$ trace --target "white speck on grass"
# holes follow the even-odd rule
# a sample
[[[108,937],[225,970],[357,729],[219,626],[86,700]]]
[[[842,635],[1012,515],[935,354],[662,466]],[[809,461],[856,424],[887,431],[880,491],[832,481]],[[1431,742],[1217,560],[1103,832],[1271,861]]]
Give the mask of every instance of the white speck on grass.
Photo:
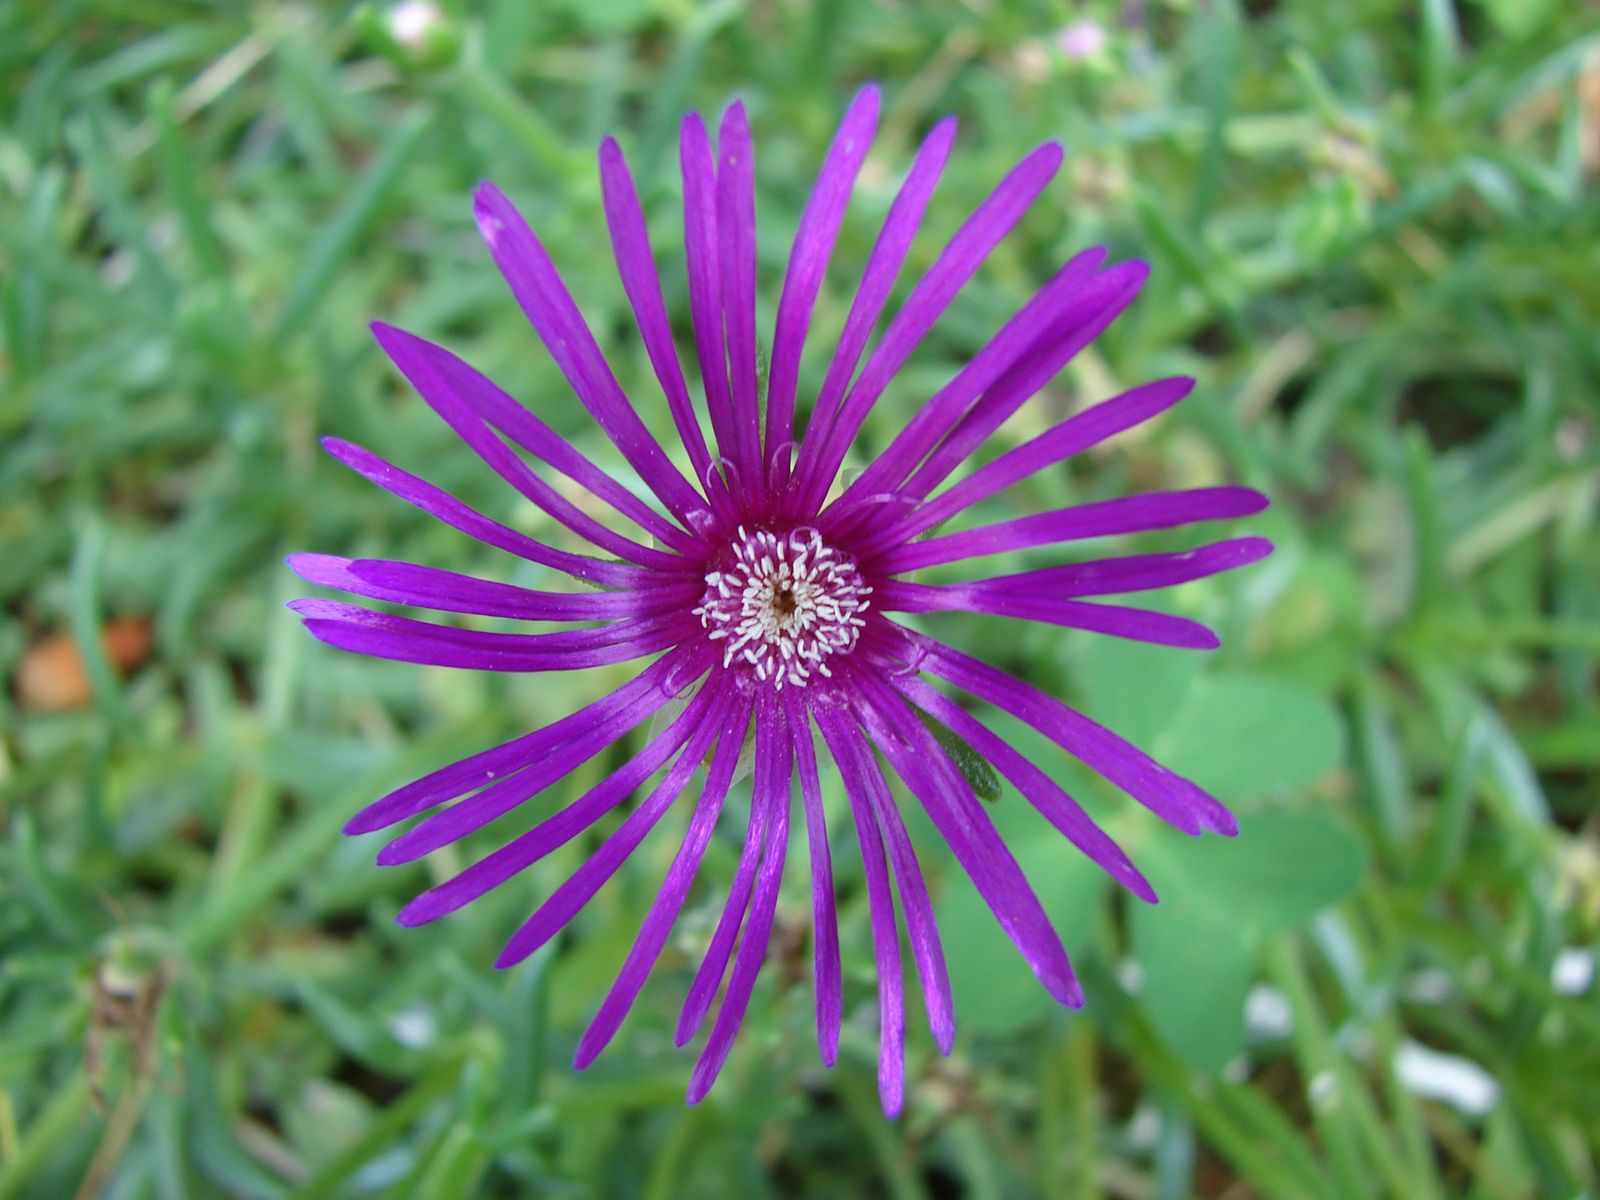
[[[389,25],[391,34],[402,44],[410,48],[416,48],[441,16],[438,8],[425,0],[405,0],[389,13]]]
[[[1275,1040],[1288,1036],[1294,1028],[1293,1012],[1286,997],[1279,989],[1259,984],[1248,993],[1245,1006],[1245,1022],[1248,1035],[1255,1040]]]
[[[1307,1090],[1309,1099],[1314,1108],[1325,1109],[1332,1108],[1339,1100],[1339,1085],[1336,1075],[1330,1070],[1324,1070],[1315,1073],[1309,1081]]]
[[[1402,987],[1402,994],[1408,999],[1422,1003],[1443,1004],[1454,996],[1457,990],[1451,977],[1447,972],[1437,968],[1426,968],[1416,972],[1407,979]]]
[[[432,1011],[422,1005],[413,1005],[394,1015],[388,1022],[390,1033],[401,1045],[414,1049],[423,1049],[433,1044],[437,1035],[437,1025]]]
[[[1126,1127],[1124,1135],[1130,1147],[1139,1150],[1153,1150],[1157,1144],[1160,1136],[1162,1123],[1161,1116],[1155,1106],[1144,1102],[1137,1107]]]
[[[1145,973],[1142,965],[1131,959],[1125,959],[1118,963],[1115,969],[1115,974],[1118,981],[1127,992],[1134,995],[1139,994],[1142,990],[1145,978]]]
[[[1594,982],[1596,971],[1595,955],[1591,950],[1569,947],[1560,952],[1552,965],[1551,976],[1552,986],[1559,994],[1573,996],[1580,995],[1588,991]]]
[[[1470,1116],[1483,1116],[1493,1109],[1499,1099],[1500,1087],[1496,1079],[1478,1064],[1462,1057],[1440,1052],[1413,1041],[1406,1041],[1399,1049],[1395,1064],[1397,1074],[1403,1086],[1418,1095],[1441,1101]]]

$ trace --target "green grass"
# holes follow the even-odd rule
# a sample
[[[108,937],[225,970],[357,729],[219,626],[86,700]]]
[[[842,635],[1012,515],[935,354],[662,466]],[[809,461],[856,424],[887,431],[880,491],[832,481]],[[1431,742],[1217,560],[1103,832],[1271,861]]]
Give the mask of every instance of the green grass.
[[[496,0],[459,19],[457,41],[412,57],[346,7],[158,0],[9,1],[0,25],[0,717],[0,1198],[780,1197],[1579,1197],[1597,1188],[1600,1010],[1565,974],[1600,941],[1600,750],[1600,162],[1600,11],[1584,0],[1147,3],[1133,27],[1095,3],[1113,38],[1096,61],[1067,63],[1048,39],[1081,10],[1063,3],[903,4]],[[1153,264],[1135,310],[1001,436],[1009,440],[1118,385],[1182,370],[1200,378],[1195,396],[1156,428],[1007,497],[1009,511],[1140,488],[1240,479],[1270,491],[1277,556],[1234,579],[1187,586],[1171,602],[1219,625],[1227,648],[1202,658],[952,618],[950,636],[1067,697],[1213,788],[1242,815],[1238,843],[1167,838],[1110,792],[1018,734],[1126,838],[1164,896],[1157,909],[1125,907],[1008,791],[991,809],[1061,925],[1090,995],[1080,1015],[1052,1009],[927,830],[918,828],[955,975],[961,1032],[948,1062],[913,1028],[907,1114],[887,1124],[876,1107],[870,945],[857,861],[840,852],[848,1021],[840,1066],[822,1072],[811,1041],[803,871],[781,906],[779,948],[721,1084],[698,1110],[681,1105],[690,1062],[666,1037],[717,894],[703,896],[615,1048],[582,1076],[566,1064],[666,865],[670,837],[655,838],[553,949],[503,975],[488,967],[501,940],[578,858],[579,847],[436,927],[398,930],[398,906],[462,857],[383,872],[338,826],[384,787],[564,713],[626,675],[493,679],[356,659],[314,645],[285,610],[288,550],[378,554],[534,581],[344,472],[317,451],[319,434],[351,437],[506,518],[536,526],[381,361],[364,325],[378,316],[450,343],[594,454],[606,453],[475,242],[466,192],[490,176],[529,211],[652,426],[665,421],[610,264],[591,149],[614,130],[635,162],[677,318],[685,309],[675,236],[677,114],[746,97],[757,134],[764,323],[811,174],[853,86],[884,82],[887,115],[818,314],[821,341],[840,325],[851,280],[919,134],[947,110],[964,126],[917,263],[1028,147],[1060,137],[1069,165],[880,406],[863,442],[874,447],[1071,251],[1096,242]],[[1415,1044],[1478,1063],[1499,1088],[1487,1112],[1418,1094],[1397,1064]],[[59,710],[30,699],[23,668],[58,634],[75,642],[93,699]],[[126,672],[100,646],[111,618],[149,621],[151,652]],[[715,843],[706,876],[725,880],[738,853],[734,834]]]

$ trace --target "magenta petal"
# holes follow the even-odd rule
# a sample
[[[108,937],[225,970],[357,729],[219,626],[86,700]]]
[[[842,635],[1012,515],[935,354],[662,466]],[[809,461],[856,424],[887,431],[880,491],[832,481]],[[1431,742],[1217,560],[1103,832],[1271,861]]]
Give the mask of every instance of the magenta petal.
[[[379,340],[408,345],[407,354],[432,363],[431,372],[451,380],[451,394],[533,456],[553,467],[652,535],[682,551],[693,549],[698,543],[683,530],[653,510],[492,381],[443,348],[380,322],[373,326]]]
[[[1198,622],[1158,611],[1083,602],[996,586],[966,585],[931,586],[893,581],[880,587],[875,597],[880,611],[966,611],[1034,621],[1057,626],[1087,630],[1135,641],[1192,649],[1216,649],[1221,643],[1214,632]]]
[[[809,723],[809,708],[798,698],[797,689],[789,688],[783,694],[788,713],[793,750],[801,786],[812,871],[813,947],[818,1049],[823,1062],[831,1068],[836,1060],[842,1017],[842,974],[831,858],[817,761]]]
[[[912,291],[851,388],[825,441],[796,470],[801,514],[817,512],[849,446],[882,391],[985,258],[1013,228],[1057,171],[1063,155],[1059,146],[1052,143],[1039,148],[1020,162],[972,215]]]
[[[878,769],[853,722],[827,706],[819,705],[814,711],[821,732],[835,758],[852,811],[866,883],[877,974],[880,1015],[880,1039],[878,1073],[880,1097],[884,1113],[891,1118],[897,1116],[904,1100],[904,997],[900,949],[884,848],[867,795]]]
[[[834,138],[799,223],[791,253],[776,316],[768,387],[765,441],[767,465],[776,486],[785,483],[789,468],[789,447],[794,439],[793,417],[800,361],[814,307],[849,201],[854,182],[871,145],[882,101],[878,87],[869,84],[857,93]]]
[[[600,166],[605,211],[619,273],[653,369],[665,395],[680,438],[702,484],[709,481],[710,456],[684,378],[653,257],[644,216],[624,156],[614,139],[607,137],[601,145]]]
[[[886,844],[923,993],[930,1028],[940,1053],[949,1055],[955,1038],[955,1013],[949,978],[931,902],[917,857],[888,787],[880,772],[867,772],[863,780],[866,796]]]
[[[396,467],[363,448],[340,439],[324,438],[322,444],[329,454],[380,487],[439,520],[484,543],[536,563],[604,586],[628,587],[659,578],[659,574],[633,565],[610,562],[557,550],[483,516],[443,490]]]
[[[1034,439],[1000,456],[920,507],[863,546],[863,552],[904,541],[938,525],[967,508],[1043,470],[1096,445],[1163,412],[1188,394],[1194,382],[1183,377],[1143,385],[1081,412]],[[938,483],[929,473],[930,486]],[[918,488],[913,495],[925,494]]]
[[[482,408],[497,411],[518,407],[485,377],[444,349],[395,327],[375,322],[371,328],[381,346],[417,391],[478,456],[531,503],[588,542],[624,560],[655,569],[674,570],[691,567],[679,556],[640,544],[607,528],[557,491],[511,451],[479,413]],[[650,528],[658,536],[680,541],[684,534],[657,516]]]
[[[1049,993],[1065,1006],[1080,1007],[1084,997],[1061,942],[1033,891],[968,784],[939,745],[901,699],[882,684],[856,674],[861,687],[857,711],[878,749],[885,755],[920,802],[1004,930]]]
[[[779,718],[772,708],[759,702],[756,707],[756,756],[752,805],[745,843],[722,912],[700,966],[688,990],[673,1039],[681,1047],[695,1035],[720,986],[754,888],[763,850],[767,849],[768,827],[773,819],[775,785],[771,774],[784,737],[775,727]],[[788,774],[782,782],[787,797]]]
[[[1108,327],[1134,299],[1148,274],[1148,264],[1134,260],[1109,269],[1096,283],[1107,291],[1104,302],[1099,311],[1085,321],[1073,312],[1064,313],[1060,323],[1048,332],[1034,351],[1005,381],[985,394],[905,484],[905,490],[917,500],[926,496],[972,453],[1019,408]]]
[[[566,807],[450,879],[417,896],[401,910],[398,919],[402,925],[418,925],[438,919],[490,891],[576,837],[619,804],[685,744],[710,699],[702,691],[668,727],[623,766]]]
[[[733,400],[733,448],[725,448],[753,498],[765,489],[761,477],[760,408],[755,326],[755,279],[756,265],[753,146],[743,101],[735,101],[725,113],[718,136],[720,155],[716,183],[717,216],[720,245],[722,315]]]
[[[1120,847],[1100,828],[1068,794],[1046,774],[949,698],[914,676],[900,676],[894,680],[897,689],[920,708],[950,728],[1016,787],[1032,805],[1082,853],[1140,898],[1155,904],[1155,891]]]
[[[1104,250],[1092,249],[1074,257],[1022,307],[943,388],[924,404],[884,450],[869,463],[832,508],[848,508],[858,497],[894,490],[984,392],[1010,378],[1019,360],[1032,357],[1036,347],[1049,331],[1064,320],[1082,322],[1102,310],[1112,289],[1104,277],[1094,278],[1095,269],[1104,258]]]
[[[1244,517],[1263,510],[1269,501],[1253,489],[1226,486],[1127,496],[1045,512],[894,547],[872,563],[873,571],[892,575],[934,565],[1070,541],[1170,528],[1202,521]]]
[[[948,116],[937,123],[922,144],[910,171],[896,196],[872,250],[803,437],[795,469],[797,477],[818,454],[838,415],[838,409],[868,340],[877,323],[918,230],[927,205],[947,162],[956,130],[956,120]],[[798,501],[785,507],[792,515],[801,511]],[[790,501],[797,501],[799,486],[789,492]]]
[[[740,942],[724,998],[701,1056],[691,1075],[686,1098],[691,1105],[700,1102],[714,1083],[728,1055],[748,1007],[753,988],[767,952],[788,845],[791,769],[789,732],[785,727],[781,710],[771,711],[763,724],[758,707],[756,803],[768,809],[766,820],[769,827],[763,859],[752,903],[749,924]],[[768,742],[763,752],[762,739]]]
[[[382,613],[335,601],[301,599],[289,603],[315,638],[338,649],[399,661],[474,670],[538,672],[576,669],[626,661],[668,648],[683,639],[684,623],[679,615],[621,621],[603,627],[538,634],[507,634],[455,628]]]
[[[656,961],[679,914],[700,865],[732,781],[753,706],[748,698],[738,697],[722,727],[705,786],[681,846],[616,979],[577,1046],[573,1063],[579,1070],[590,1064],[616,1034]]]
[[[377,858],[379,865],[396,865],[412,861],[467,836],[530,799],[618,741],[631,730],[663,709],[672,697],[658,690],[647,693],[633,704],[582,730],[572,740],[539,756],[520,771],[432,815],[384,846]]]
[[[1006,673],[922,635],[901,631],[922,650],[921,668],[1023,720],[1167,822],[1193,835],[1208,829],[1230,835],[1237,833],[1237,824],[1227,809],[1197,786],[1160,765],[1142,751],[1067,706]]]
[[[639,806],[574,875],[554,891],[509,940],[496,961],[496,967],[507,967],[530,956],[567,925],[617,870],[659,822],[693,776],[714,739],[732,701],[719,697],[703,710],[686,745],[669,771]]]
[[[683,656],[668,655],[621,687],[563,719],[439,769],[388,794],[364,808],[343,827],[346,834],[355,835],[377,831],[520,770],[541,756],[561,747],[593,725],[605,721],[654,690],[681,664]]]
[[[680,164],[682,174],[686,263],[691,317],[708,412],[720,455],[731,460],[736,451],[736,428],[733,399],[729,384],[721,302],[723,269],[721,259],[716,170],[708,132],[699,114],[691,113],[684,117],[680,131]]]
[[[493,184],[483,183],[474,192],[474,208],[479,228],[511,290],[582,403],[639,476],[678,519],[687,523],[691,513],[705,511],[705,502],[670,461],[627,400],[542,244],[509,200]]]
[[[1063,597],[1123,594],[1174,586],[1220,573],[1263,559],[1274,550],[1272,542],[1263,537],[1244,537],[1219,541],[1181,552],[1113,557],[1007,575],[966,585],[970,587],[992,587]]]
[[[443,611],[485,616],[544,621],[611,620],[663,613],[692,606],[704,587],[699,581],[660,589],[578,593],[541,592],[411,563],[389,560],[351,559],[328,555],[299,553],[288,556],[287,563],[305,581],[377,600]]]

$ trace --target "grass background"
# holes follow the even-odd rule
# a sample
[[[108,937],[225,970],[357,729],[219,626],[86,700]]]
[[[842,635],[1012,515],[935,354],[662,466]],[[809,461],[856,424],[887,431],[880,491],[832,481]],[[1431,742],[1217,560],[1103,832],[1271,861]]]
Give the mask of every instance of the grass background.
[[[0,819],[0,1198],[623,1197],[1569,1197],[1594,1194],[1600,1126],[1600,1018],[1593,979],[1599,916],[1600,448],[1600,10],[1589,0],[1270,0],[1112,4],[609,0],[497,1],[450,14],[420,48],[395,43],[380,9],[162,0],[0,2]],[[839,1067],[822,1072],[811,1044],[806,897],[785,892],[775,952],[722,1083],[697,1110],[681,1105],[690,1060],[666,1035],[721,893],[707,886],[616,1047],[583,1076],[565,1061],[647,904],[674,840],[658,836],[551,951],[503,975],[487,965],[505,934],[578,859],[580,846],[437,927],[399,931],[393,912],[465,854],[384,872],[337,827],[383,788],[565,712],[626,674],[495,679],[351,658],[314,645],[285,610],[290,549],[390,556],[537,582],[339,469],[316,450],[318,434],[349,436],[513,522],[540,529],[385,367],[364,326],[378,315],[450,343],[593,453],[605,453],[475,241],[466,190],[487,175],[525,205],[653,426],[665,421],[609,262],[591,149],[614,130],[634,161],[680,324],[674,129],[680,111],[746,98],[757,134],[764,321],[809,179],[850,91],[867,78],[886,85],[886,114],[818,313],[825,343],[918,135],[947,111],[964,129],[913,260],[918,265],[1028,147],[1060,137],[1069,163],[879,407],[862,443],[869,452],[1071,251],[1098,242],[1155,268],[1136,309],[997,439],[1002,446],[1121,384],[1183,370],[1201,384],[1170,418],[1006,498],[1007,511],[1149,487],[1241,479],[1271,491],[1275,558],[1232,579],[1186,586],[1170,602],[1220,625],[1226,649],[1193,657],[966,619],[943,631],[1065,696],[1212,787],[1243,816],[1238,843],[1168,838],[1040,745],[1026,746],[1107,816],[1164,894],[1157,909],[1122,904],[1009,793],[992,809],[1061,925],[1090,994],[1079,1015],[1047,1004],[945,854],[923,838],[958,990],[958,1047],[941,1061],[912,1013],[907,1113],[886,1124],[873,1091],[875,1005],[859,866],[840,850],[848,1028]],[[1082,17],[1103,23],[1107,45],[1080,62],[1053,35]],[[705,878],[728,878],[738,830],[715,843]]]

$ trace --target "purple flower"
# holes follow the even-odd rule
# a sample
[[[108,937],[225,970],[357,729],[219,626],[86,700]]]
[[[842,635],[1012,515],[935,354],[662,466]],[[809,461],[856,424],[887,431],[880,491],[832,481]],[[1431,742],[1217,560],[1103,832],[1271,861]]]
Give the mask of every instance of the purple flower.
[[[1182,831],[1236,832],[1226,808],[1125,741],[1032,686],[907,626],[896,615],[950,610],[992,614],[1187,648],[1215,647],[1211,631],[1179,616],[1094,599],[1181,583],[1254,561],[1271,550],[1264,538],[1220,540],[1185,552],[1112,557],[949,583],[916,582],[919,568],[1258,512],[1266,498],[1239,486],[1134,495],[932,533],[976,504],[1171,407],[1191,389],[1187,378],[1147,383],[1077,414],[938,491],[976,449],[1131,302],[1147,272],[1138,261],[1108,266],[1097,249],[1069,260],[837,496],[832,492],[849,447],[884,389],[973,273],[1046,187],[1063,155],[1052,143],[1023,158],[952,238],[866,353],[951,148],[955,121],[941,121],[922,144],[881,228],[804,430],[795,426],[799,364],[819,288],[880,112],[879,90],[868,86],[852,102],[801,218],[779,300],[764,402],[758,361],[752,143],[742,104],[724,114],[716,151],[698,114],[684,119],[680,143],[690,314],[712,450],[679,360],[635,189],[615,141],[599,151],[605,211],[621,279],[677,432],[670,455],[623,392],[541,243],[503,193],[486,183],[475,193],[476,220],[513,293],[578,397],[660,506],[646,503],[449,351],[388,325],[374,326],[380,344],[427,402],[506,482],[598,553],[573,554],[527,537],[358,446],[329,438],[328,452],[382,488],[479,540],[601,590],[536,591],[403,562],[298,554],[289,561],[305,580],[381,601],[452,613],[586,624],[529,635],[466,629],[321,599],[291,605],[322,642],[377,657],[475,670],[546,672],[652,658],[631,682],[569,717],[440,769],[377,800],[346,826],[359,835],[427,814],[380,850],[380,864],[405,863],[470,834],[542,792],[655,716],[660,727],[615,773],[402,910],[403,925],[434,921],[511,879],[647,788],[617,829],[511,936],[496,965],[517,964],[558,934],[688,790],[693,808],[684,839],[614,984],[577,1047],[576,1066],[587,1066],[616,1033],[668,938],[717,825],[746,745],[753,743],[752,803],[741,858],[676,1031],[679,1045],[696,1035],[727,976],[724,997],[688,1087],[690,1103],[704,1097],[728,1055],[766,953],[790,838],[791,780],[797,775],[811,868],[817,1033],[822,1060],[834,1062],[843,1008],[831,856],[813,728],[840,772],[862,856],[880,993],[880,1093],[890,1114],[902,1103],[904,1026],[902,967],[891,892],[897,890],[935,1042],[947,1053],[955,1036],[950,987],[929,895],[883,766],[913,795],[1046,989],[1065,1005],[1084,997],[1056,933],[947,745],[951,733],[982,757],[1071,842],[1138,897],[1156,899],[1134,864],[1066,792],[949,694],[964,693],[1024,721]],[[554,488],[510,444],[577,485],[633,528],[619,533]]]

